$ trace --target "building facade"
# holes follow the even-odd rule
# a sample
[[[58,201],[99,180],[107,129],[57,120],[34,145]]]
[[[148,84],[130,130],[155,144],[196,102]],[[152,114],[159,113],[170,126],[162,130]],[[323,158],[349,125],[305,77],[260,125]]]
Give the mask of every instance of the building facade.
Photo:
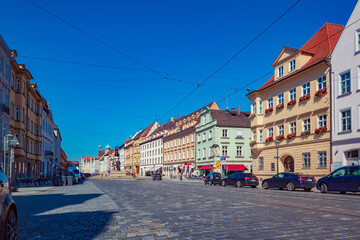
[[[209,168],[216,167],[213,172],[219,172],[223,175],[227,175],[233,171],[239,171],[250,172],[252,167],[252,160],[250,146],[250,127],[249,112],[240,112],[240,108],[230,110],[212,110],[208,107],[204,107],[200,113],[200,123],[196,128],[196,166],[201,169],[206,173]]]
[[[284,47],[272,65],[274,69],[274,75],[263,86],[247,95],[251,102],[251,118],[253,169],[254,174],[263,179],[271,176],[278,172],[300,172],[314,176],[318,178],[328,174],[331,169],[330,136],[330,96],[329,92],[330,82],[330,63],[329,58],[344,26],[327,23],[303,46],[299,50],[292,48]],[[275,140],[279,141],[278,148]]]
[[[55,147],[55,137],[54,132],[55,124],[53,121],[52,112],[49,108],[46,102],[44,100],[44,105],[42,109],[42,137],[41,160],[41,174],[45,176],[52,175],[53,175],[55,168],[54,162],[55,156],[54,157]]]
[[[167,176],[173,176],[183,174],[186,176],[193,174],[196,168],[195,154],[196,148],[196,128],[199,123],[200,119],[200,113],[201,109],[200,109],[192,113],[181,117],[178,114],[178,119],[168,122],[168,133],[163,139],[164,165],[164,169],[163,173]],[[211,109],[219,109],[215,101],[207,106]]]
[[[344,30],[341,35],[333,52],[331,61],[332,63],[332,89],[331,87],[332,105],[332,158],[334,162],[334,170],[345,165],[360,164],[360,22],[357,21],[360,14],[360,2],[357,3],[348,21]]]

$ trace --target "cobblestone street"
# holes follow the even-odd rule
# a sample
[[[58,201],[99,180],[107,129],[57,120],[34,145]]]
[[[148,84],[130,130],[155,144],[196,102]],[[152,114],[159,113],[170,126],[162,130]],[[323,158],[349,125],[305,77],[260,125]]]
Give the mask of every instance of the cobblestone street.
[[[360,217],[360,194],[321,194],[317,192],[306,192],[299,190],[294,192],[245,188],[210,186],[205,186],[199,182],[182,182],[165,180],[161,181],[154,181],[147,179],[140,181],[103,180],[91,180],[75,186],[54,188],[36,193],[16,192],[15,197],[19,210],[19,227],[20,239],[122,239],[126,238],[141,239],[321,239],[360,239],[359,225]]]

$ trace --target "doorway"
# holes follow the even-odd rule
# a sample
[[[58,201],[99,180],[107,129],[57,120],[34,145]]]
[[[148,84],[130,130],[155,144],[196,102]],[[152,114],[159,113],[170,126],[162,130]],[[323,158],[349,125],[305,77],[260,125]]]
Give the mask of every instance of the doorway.
[[[286,172],[294,172],[294,161],[293,157],[289,156],[285,159],[284,164],[285,173]]]

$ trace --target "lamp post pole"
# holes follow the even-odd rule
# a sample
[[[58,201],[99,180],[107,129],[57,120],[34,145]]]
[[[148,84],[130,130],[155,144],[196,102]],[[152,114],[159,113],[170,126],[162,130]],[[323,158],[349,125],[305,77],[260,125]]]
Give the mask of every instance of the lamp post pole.
[[[277,175],[279,172],[279,152],[278,154],[279,145],[280,141],[277,139],[276,138],[275,143],[277,150],[277,158],[276,156],[277,160]]]

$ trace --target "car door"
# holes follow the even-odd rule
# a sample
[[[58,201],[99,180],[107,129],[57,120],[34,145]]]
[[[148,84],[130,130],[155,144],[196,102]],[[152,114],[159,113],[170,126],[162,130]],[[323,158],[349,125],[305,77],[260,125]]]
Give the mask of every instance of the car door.
[[[291,174],[287,173],[283,173],[283,176],[281,176],[281,173],[278,180],[278,187],[281,188],[286,188],[287,186],[288,181],[289,183],[291,176],[292,178]]]
[[[344,180],[346,172],[347,167],[343,167],[339,169],[330,174],[327,180],[328,184],[328,188],[329,190],[338,191],[343,191],[344,189]]]
[[[360,181],[360,166],[351,166],[347,168],[347,172],[344,178],[344,190],[349,191],[359,191]]]
[[[234,173],[230,175],[230,184],[228,185],[235,185],[236,181],[237,181],[238,173]]]
[[[274,175],[272,178],[271,178],[267,180],[269,187],[270,188],[277,188],[277,181],[279,177],[279,174]]]

